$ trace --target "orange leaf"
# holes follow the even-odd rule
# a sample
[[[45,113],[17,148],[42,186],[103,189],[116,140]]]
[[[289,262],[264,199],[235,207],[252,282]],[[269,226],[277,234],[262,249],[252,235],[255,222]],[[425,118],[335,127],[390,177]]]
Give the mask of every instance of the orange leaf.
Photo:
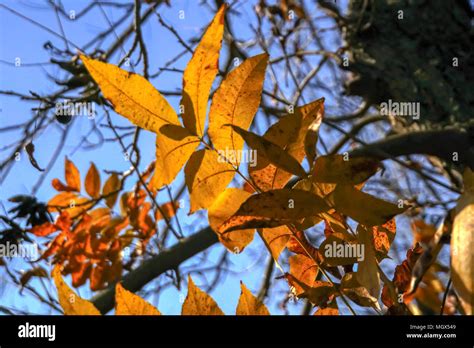
[[[87,193],[93,198],[98,198],[100,194],[100,192],[101,182],[99,173],[96,167],[92,162],[86,175],[85,182],[85,188]]]
[[[55,225],[49,222],[42,223],[44,224],[33,226],[29,231],[37,236],[46,236],[57,231],[58,229]]]
[[[79,171],[72,161],[70,161],[66,156],[65,161],[65,177],[67,185],[67,186],[76,191],[79,192],[81,187],[80,175]]]
[[[157,210],[155,216],[155,220],[158,221],[164,219],[165,217],[169,219],[176,215],[175,214],[177,210],[180,206],[179,207],[179,202],[168,202],[161,205],[160,206],[160,210]],[[161,211],[162,212],[164,213],[162,215]]]
[[[54,189],[61,192],[62,191],[68,191],[66,192],[72,191],[76,191],[75,189],[68,186],[61,182],[59,179],[55,178],[52,181],[52,185]]]
[[[311,287],[315,281],[318,273],[318,268],[316,264],[313,260],[308,257],[304,255],[292,255],[289,259],[290,270],[290,274],[292,275],[301,282],[305,284],[309,287]],[[298,283],[293,283],[295,296],[299,296],[305,291]]]
[[[113,208],[118,196],[118,192],[117,192],[120,188],[120,181],[118,176],[116,173],[112,173],[105,183],[102,190],[102,194],[103,196],[107,196],[105,199],[106,203],[109,208]]]

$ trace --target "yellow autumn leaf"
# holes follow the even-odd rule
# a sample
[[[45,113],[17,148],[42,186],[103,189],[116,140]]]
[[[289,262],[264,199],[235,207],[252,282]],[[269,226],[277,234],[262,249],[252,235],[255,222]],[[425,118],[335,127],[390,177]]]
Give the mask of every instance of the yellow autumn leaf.
[[[116,286],[115,301],[115,315],[161,315],[161,313],[153,306],[142,298],[127,290],[118,282]]]
[[[219,228],[219,232],[223,233],[227,231],[250,228],[275,227],[292,223],[299,223],[304,217],[315,215],[329,209],[324,200],[310,192],[294,189],[279,189],[265,192],[251,196],[242,204],[237,212],[230,218],[225,221]]]
[[[100,315],[99,310],[89,301],[83,299],[76,294],[64,281],[61,275],[60,265],[56,265],[52,272],[52,276],[56,287],[58,292],[58,296],[59,302],[63,310],[65,315]]]
[[[105,198],[106,204],[109,208],[113,208],[113,206],[114,206],[118,196],[118,192],[115,192],[120,189],[121,183],[120,185],[120,180],[117,174],[116,173],[112,173],[105,183],[102,189],[102,195],[107,197]]]
[[[241,281],[241,293],[238,304],[236,310],[236,315],[270,315],[270,314],[266,306],[249,291],[245,285]]]
[[[80,174],[79,171],[72,161],[70,161],[66,156],[65,161],[65,179],[68,187],[75,190],[75,191],[79,192],[81,188]]]
[[[152,84],[143,77],[137,74],[129,72],[111,64],[106,63],[91,59],[85,56],[80,56],[86,67],[106,98],[112,103],[115,111],[128,119],[136,125],[144,129],[149,130],[157,134],[156,143],[156,150],[155,173],[152,180],[152,184],[155,189],[159,189],[164,185],[171,183],[189,158],[199,142],[198,137],[193,137],[189,131],[183,131],[177,115],[164,97],[154,88]]]
[[[218,197],[214,203],[208,208],[208,218],[210,227],[215,231],[218,236],[221,243],[230,251],[234,253],[240,253],[253,240],[255,231],[254,229],[242,230],[222,234],[218,232],[218,228],[221,224],[235,213],[243,202],[251,195],[250,193],[238,188],[226,188]]]
[[[367,227],[382,225],[395,216],[402,213],[407,209],[406,207],[400,208],[395,204],[377,198],[366,193],[362,192],[350,185],[337,185],[336,189],[328,196],[328,200],[337,212],[341,213],[348,216]]]
[[[453,286],[459,297],[462,307],[467,315],[473,315],[474,295],[474,173],[468,168],[466,168],[463,175],[464,183],[464,191],[458,200],[455,210],[451,240],[451,273]]]
[[[185,180],[190,196],[190,214],[200,209],[205,209],[211,206],[218,197],[225,189],[232,180],[235,174],[235,170],[231,164],[225,162],[225,160],[214,151],[205,149],[207,150],[200,150],[194,153],[189,160],[185,168]]]
[[[324,98],[322,98],[297,108],[291,113],[280,118],[278,122],[274,124],[268,129],[264,135],[265,139],[284,149],[290,155],[300,164],[305,156],[305,150],[314,147],[317,141],[317,131],[324,114]],[[257,165],[253,167],[249,165],[249,173],[253,180],[260,189],[264,191],[272,189],[283,188],[292,175],[283,169],[276,166],[261,154],[257,153]],[[311,130],[316,133],[316,134],[308,135]],[[309,156],[315,156],[312,151]]]
[[[380,276],[378,268],[378,264],[373,245],[371,231],[359,224],[357,229],[359,242],[364,246],[363,255],[363,260],[358,263],[358,267],[356,275],[357,280],[374,298],[378,298],[381,289],[380,280]]]
[[[115,111],[128,119],[134,124],[144,129],[157,133],[162,125],[170,123],[171,124],[179,125],[179,121],[175,112],[164,97],[154,88],[152,84],[143,77],[137,74],[126,71],[114,65],[89,58],[81,54],[81,59],[91,76],[100,88],[104,96],[113,106]]]
[[[101,184],[100,175],[96,167],[92,162],[86,175],[85,182],[85,189],[88,194],[93,198],[98,198],[100,195],[100,190]]]
[[[231,128],[244,139],[248,146],[257,152],[261,156],[277,167],[297,176],[302,177],[306,176],[306,173],[298,161],[284,150],[284,149],[261,136],[243,129],[234,125],[230,125]]]
[[[335,155],[331,155],[321,156],[316,159],[314,166],[314,171],[312,176],[313,182],[341,184],[359,184],[366,181],[369,178],[376,173],[379,168],[379,160],[373,158],[367,157],[346,158],[345,156],[337,154]]]
[[[224,314],[212,297],[197,287],[192,280],[191,275],[188,278],[188,292],[185,300],[182,307],[182,315],[224,315]]]
[[[239,161],[238,152],[243,148],[243,141],[240,136],[235,136],[233,129],[223,125],[230,124],[235,125],[247,130],[250,126],[259,106],[261,97],[265,72],[268,60],[268,54],[260,54],[246,60],[226,76],[217,90],[213,97],[209,115],[209,127],[208,132],[214,146],[218,150],[228,153],[231,151],[236,159],[228,158],[233,164],[238,165]]]
[[[280,255],[286,246],[288,241],[292,235],[292,234],[287,226],[279,226],[272,228],[267,228],[259,229],[258,232],[264,243],[267,248],[271,254],[276,263]]]
[[[191,134],[187,129],[180,126],[170,125],[165,125],[160,130],[156,138],[156,146],[155,150],[156,155],[155,168],[151,182],[154,189],[160,189],[162,186],[171,184],[181,169],[191,156],[199,144],[200,142],[199,138]]]
[[[180,104],[184,108],[183,119],[184,126],[188,129],[191,134],[196,135],[203,136],[205,125],[208,100],[211,88],[219,67],[219,54],[221,47],[224,29],[224,19],[227,6],[225,3],[216,14],[203,36],[199,44],[194,51],[193,55],[186,68],[183,75],[183,96]]]

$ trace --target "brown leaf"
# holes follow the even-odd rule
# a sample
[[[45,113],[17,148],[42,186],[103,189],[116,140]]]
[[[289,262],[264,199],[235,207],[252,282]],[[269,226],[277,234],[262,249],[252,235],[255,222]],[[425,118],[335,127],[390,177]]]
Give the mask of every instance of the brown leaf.
[[[306,176],[306,173],[298,161],[282,148],[263,137],[251,132],[245,130],[235,125],[230,125],[230,127],[244,139],[248,146],[257,152],[261,156],[262,156],[272,164],[292,174],[302,177]]]
[[[336,154],[332,155],[321,156],[317,158],[314,165],[314,169],[312,177],[313,181],[318,182],[341,184],[350,184],[355,185],[364,182],[369,178],[376,173],[379,168],[379,160],[372,158],[348,158],[347,161],[343,155]]]
[[[380,310],[380,306],[378,302],[377,297],[372,296],[366,288],[360,284],[355,273],[351,272],[346,273],[341,281],[340,288],[343,294],[345,295],[355,303],[361,306],[366,307],[372,307]]]
[[[381,261],[385,256],[386,258],[396,234],[396,223],[395,218],[393,218],[381,226],[376,226],[372,227],[373,239],[374,246],[377,259]]]
[[[328,206],[323,199],[309,192],[295,189],[277,189],[250,196],[233,216],[224,222],[219,228],[219,232],[223,233],[227,231],[250,228],[273,227],[300,222],[304,217],[314,215],[327,210]]]
[[[293,112],[282,117],[265,132],[264,138],[283,149],[290,155],[295,158],[298,163],[302,162],[305,155],[305,141],[309,128],[313,122],[317,123],[322,119],[324,111],[324,99],[322,98],[305,105],[297,108]],[[257,164],[255,167],[249,166],[249,173],[253,180],[260,189],[264,191],[275,189],[283,188],[290,179],[292,174],[278,167],[273,164],[261,154],[257,153]]]
[[[47,277],[48,275],[45,269],[39,266],[38,266],[23,273],[20,278],[20,283],[22,287],[26,285],[30,280],[33,277]]]
[[[398,294],[402,295],[406,293],[409,289],[412,276],[412,271],[418,259],[423,252],[423,248],[417,243],[416,245],[408,250],[406,254],[406,258],[400,265],[396,266],[393,279],[393,285],[397,288]],[[389,308],[397,304],[397,302],[394,302],[390,295],[388,286],[385,284],[382,293],[382,302]],[[410,302],[411,298],[407,298],[402,297],[405,303]]]
[[[35,147],[33,143],[31,142],[29,142],[29,143],[25,145],[25,149],[28,155],[30,162],[31,163],[33,167],[42,172],[45,170],[41,168],[37,162],[34,156]]]
[[[366,193],[362,192],[350,185],[337,185],[336,189],[330,194],[328,198],[334,208],[338,212],[348,216],[360,223],[368,227],[382,225],[395,216],[405,211],[408,207],[400,208],[394,204],[377,198]]]
[[[318,310],[313,314],[316,316],[328,316],[339,315],[338,305],[337,304],[336,300],[334,300],[328,304],[327,307],[323,308],[318,308]]]
[[[298,286],[302,288],[303,292],[299,296],[299,298],[306,298],[313,304],[317,306],[326,306],[328,302],[334,298],[335,290],[330,282],[322,281],[315,280],[311,287],[307,285],[296,278],[290,274],[286,274],[285,276],[293,290]]]

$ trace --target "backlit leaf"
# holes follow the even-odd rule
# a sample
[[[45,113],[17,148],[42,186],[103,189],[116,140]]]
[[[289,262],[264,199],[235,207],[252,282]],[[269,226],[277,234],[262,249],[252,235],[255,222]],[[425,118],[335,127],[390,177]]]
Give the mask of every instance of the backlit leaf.
[[[134,124],[142,128],[153,132],[158,133],[161,126],[168,123],[172,124],[179,125],[178,117],[173,109],[162,95],[154,88],[152,84],[143,77],[137,74],[126,71],[114,65],[89,58],[81,54],[81,59],[92,77],[100,88],[105,98],[111,102],[116,112],[130,120]]]
[[[235,160],[229,159],[234,164],[238,165],[237,151],[241,150],[243,146],[243,141],[240,136],[235,135],[233,128],[223,126],[227,124],[238,126],[245,130],[249,128],[258,109],[260,102],[266,66],[268,59],[268,54],[260,54],[246,60],[226,76],[217,90],[214,94],[209,114],[209,135],[215,148],[218,150],[228,152],[232,150],[235,155]]]
[[[334,298],[335,290],[334,286],[330,282],[322,281],[315,280],[311,286],[309,286],[304,283],[290,274],[286,274],[285,276],[289,283],[292,288],[293,294],[297,286],[301,287],[303,290],[298,297],[301,298],[306,298],[312,303],[317,306],[325,306],[328,302]]]
[[[258,229],[258,232],[264,243],[275,261],[278,262],[278,259],[281,253],[284,249],[286,245],[292,234],[287,226],[278,226],[280,227]]]
[[[334,155],[321,156],[316,159],[312,178],[315,182],[319,182],[341,184],[359,184],[365,181],[377,172],[379,165],[379,161],[372,158],[348,158],[347,161],[343,155],[336,154]]]
[[[79,171],[72,161],[70,161],[66,156],[65,161],[65,179],[68,187],[69,187],[78,192],[80,191],[81,185],[80,175]]]
[[[241,281],[241,293],[237,307],[236,311],[236,315],[270,315],[270,314],[266,306],[249,291],[245,285]]]
[[[336,189],[329,195],[329,200],[336,211],[350,217],[356,221],[366,226],[375,226],[382,225],[395,216],[405,211],[408,207],[400,208],[394,204],[377,198],[366,193],[362,192],[350,185],[337,185]]]
[[[185,300],[182,307],[182,315],[224,315],[224,314],[212,297],[197,287],[194,283],[191,277],[189,275],[188,280],[188,292]]]
[[[301,221],[305,216],[314,215],[329,209],[329,208],[323,199],[307,191],[292,189],[279,189],[265,192],[251,196],[244,202],[236,213],[219,227],[220,232],[230,231],[238,229],[268,227],[275,227],[287,224]]]
[[[322,98],[315,101],[295,109],[294,112],[280,118],[278,122],[271,126],[264,135],[265,139],[282,148],[298,162],[301,163],[305,155],[305,140],[313,121],[316,125],[322,120],[324,112],[324,99]],[[272,189],[283,188],[293,175],[281,168],[279,168],[273,164],[262,154],[257,153],[257,165],[254,167],[249,166],[249,172],[253,180],[259,188],[265,191]],[[313,138],[308,140],[306,147],[312,146],[311,143],[317,141]]]
[[[305,284],[309,287],[311,287],[315,281],[318,273],[318,267],[314,261],[310,258],[301,254],[296,255],[292,255],[289,259],[290,270],[290,274],[292,275],[301,282]],[[298,284],[296,283],[292,285],[295,287],[294,292],[296,296],[301,295],[305,290]]]
[[[249,147],[257,152],[261,156],[273,164],[289,173],[302,177],[306,175],[304,170],[296,159],[294,158],[279,146],[261,136],[245,130],[235,125],[231,125],[231,128],[243,138]]]
[[[377,258],[380,260],[386,257],[389,251],[396,234],[396,223],[395,218],[393,218],[381,226],[376,226],[372,227],[373,238],[374,246]]]
[[[354,302],[359,305],[365,307],[372,307],[380,310],[380,306],[378,302],[377,297],[372,296],[368,290],[363,286],[359,282],[355,273],[351,272],[346,273],[341,281],[340,289],[344,295],[345,295]]]
[[[63,310],[65,315],[100,315],[100,313],[96,307],[89,301],[83,299],[76,294],[64,281],[62,277],[59,264],[53,270],[52,275],[58,292],[58,296],[59,302]]]
[[[200,142],[199,138],[191,134],[187,129],[180,126],[162,126],[156,138],[155,149],[156,157],[155,168],[152,180],[152,185],[154,189],[158,189],[165,185],[171,184],[186,162],[191,156],[199,144]]]
[[[152,305],[140,297],[131,292],[127,290],[118,282],[116,286],[115,299],[115,315],[161,315],[161,313]]]
[[[120,180],[117,174],[116,173],[112,173],[105,183],[102,190],[102,195],[107,196],[105,199],[106,203],[106,204],[109,208],[113,208],[113,206],[114,206],[118,196],[118,192],[117,192],[120,188]]]
[[[219,57],[224,29],[224,18],[227,5],[223,5],[216,14],[206,31],[202,37],[201,41],[194,51],[193,55],[186,68],[183,75],[183,97],[180,104],[184,107],[183,122],[185,127],[189,130],[191,134],[202,136],[204,133],[208,100],[211,88],[219,67]]]
[[[378,263],[376,258],[371,234],[364,226],[359,225],[357,230],[359,242],[364,246],[363,260],[359,262],[357,271],[356,276],[357,281],[365,288],[366,288],[371,296],[378,298],[380,291],[380,276],[378,268]]]
[[[226,188],[224,192],[220,194],[214,203],[208,208],[208,218],[210,227],[216,232],[221,243],[230,251],[236,253],[240,253],[253,240],[255,231],[254,229],[242,230],[225,233],[219,233],[218,228],[221,224],[235,213],[241,205],[251,194],[243,190],[236,188]]]
[[[91,163],[90,167],[86,175],[85,182],[85,189],[88,194],[93,198],[97,198],[100,196],[100,192],[101,184],[100,175],[97,169],[93,163]]]
[[[190,213],[200,209],[205,209],[211,206],[218,197],[225,189],[232,180],[235,174],[235,170],[232,165],[227,163],[214,151],[205,149],[197,151],[192,155],[185,168],[185,179],[190,195],[191,204]]]

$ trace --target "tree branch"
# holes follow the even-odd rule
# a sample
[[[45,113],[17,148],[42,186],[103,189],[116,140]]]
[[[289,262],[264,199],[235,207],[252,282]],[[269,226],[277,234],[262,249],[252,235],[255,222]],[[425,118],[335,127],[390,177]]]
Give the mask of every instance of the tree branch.
[[[121,281],[124,288],[135,293],[148,283],[160,275],[169,270],[177,268],[183,262],[206,249],[214,244],[218,241],[217,235],[212,231],[210,227],[206,227],[200,231],[182,240],[170,248],[161,252],[161,253],[146,261],[136,269],[128,273]],[[115,283],[92,298],[93,304],[98,308],[101,313],[105,314],[114,307],[115,289]]]
[[[436,156],[443,159],[448,162],[452,162],[465,164],[474,169],[474,133],[471,129],[469,132],[460,130],[448,129],[443,130],[436,130],[406,133],[389,137],[379,141],[358,148],[350,152],[350,155],[356,157],[369,155],[384,159],[401,156],[416,154],[422,154]],[[457,161],[454,160],[454,153],[457,153]]]

